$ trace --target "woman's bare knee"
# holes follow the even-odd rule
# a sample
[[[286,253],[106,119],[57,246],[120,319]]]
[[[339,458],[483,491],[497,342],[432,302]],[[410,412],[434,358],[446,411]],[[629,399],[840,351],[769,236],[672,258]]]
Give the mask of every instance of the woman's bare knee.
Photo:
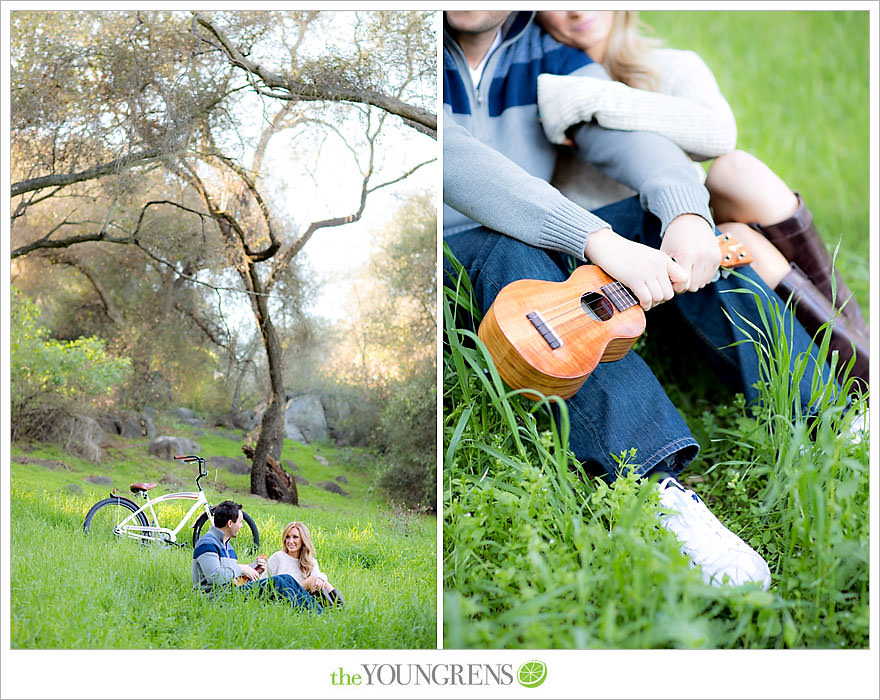
[[[748,223],[755,222],[765,225],[775,224],[791,216],[796,210],[798,203],[794,194],[781,178],[768,166],[748,152],[736,150],[718,157],[712,164],[707,175],[706,186],[710,193],[713,214],[718,222],[734,222]]]

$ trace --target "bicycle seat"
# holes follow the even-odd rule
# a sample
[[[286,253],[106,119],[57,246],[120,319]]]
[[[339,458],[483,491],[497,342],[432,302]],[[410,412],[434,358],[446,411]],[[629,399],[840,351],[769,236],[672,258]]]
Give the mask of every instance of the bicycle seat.
[[[146,483],[140,482],[131,484],[130,489],[133,493],[145,492],[157,486],[157,484],[153,482]]]

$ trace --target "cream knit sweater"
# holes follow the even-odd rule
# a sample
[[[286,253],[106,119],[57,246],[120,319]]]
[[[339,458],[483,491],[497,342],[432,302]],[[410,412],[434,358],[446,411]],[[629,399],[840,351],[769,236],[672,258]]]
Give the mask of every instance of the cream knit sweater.
[[[304,579],[299,563],[299,559],[292,557],[284,552],[279,550],[274,553],[269,557],[266,575],[271,576],[283,574],[290,574],[301,586]],[[316,563],[309,576],[315,576],[327,580],[327,576],[321,572],[316,561]]]
[[[565,137],[565,130],[574,124],[593,119],[604,128],[633,131],[650,131],[666,137],[678,145],[696,160],[705,160],[733,150],[736,143],[736,124],[731,108],[723,96],[710,69],[695,52],[671,49],[654,49],[651,57],[662,78],[659,92],[636,89],[617,82],[585,77],[541,75],[538,80],[538,105],[543,128],[549,140],[560,144]],[[612,180],[583,160],[563,150],[552,181],[566,196],[588,210],[634,195],[632,190]]]

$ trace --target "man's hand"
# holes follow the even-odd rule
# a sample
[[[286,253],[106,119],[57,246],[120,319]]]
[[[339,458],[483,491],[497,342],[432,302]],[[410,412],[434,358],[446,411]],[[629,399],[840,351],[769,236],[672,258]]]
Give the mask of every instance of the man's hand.
[[[693,214],[684,214],[677,217],[668,225],[660,248],[678,263],[684,269],[688,280],[679,283],[673,282],[673,287],[676,293],[687,291],[697,291],[711,281],[717,271],[721,261],[721,254],[713,228],[703,217]]]
[[[674,294],[674,286],[686,284],[688,277],[687,272],[664,252],[629,240],[615,233],[607,227],[590,233],[585,244],[584,255],[591,262],[599,266],[609,275],[628,287],[638,299],[640,304],[646,311],[659,304],[672,298]]]
[[[242,564],[239,567],[241,571],[241,574],[251,581],[259,579],[259,574],[251,566]]]

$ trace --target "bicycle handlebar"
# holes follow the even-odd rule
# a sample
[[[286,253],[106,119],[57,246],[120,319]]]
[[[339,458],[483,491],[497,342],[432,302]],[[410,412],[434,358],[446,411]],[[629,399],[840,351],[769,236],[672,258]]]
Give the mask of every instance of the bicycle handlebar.
[[[197,486],[201,489],[199,481],[202,477],[207,476],[207,469],[206,464],[207,460],[197,455],[175,455],[173,459],[183,461],[187,463],[198,462],[199,464],[199,474],[196,480]]]

